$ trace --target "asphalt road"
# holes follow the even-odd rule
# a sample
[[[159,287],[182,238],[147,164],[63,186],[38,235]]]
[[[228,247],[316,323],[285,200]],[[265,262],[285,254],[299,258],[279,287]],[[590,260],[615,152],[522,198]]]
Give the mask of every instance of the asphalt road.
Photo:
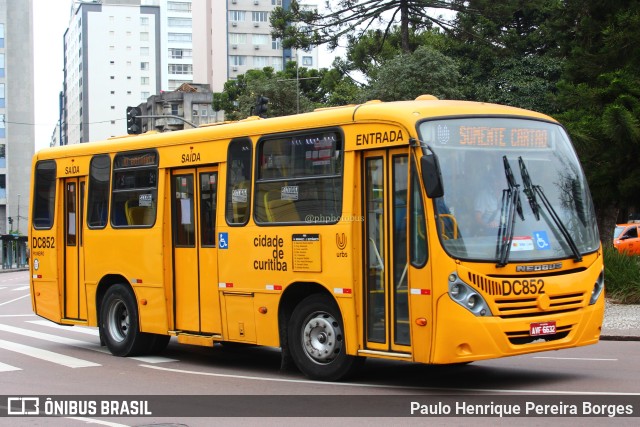
[[[27,418],[23,416],[0,418],[0,425],[41,425],[70,426],[92,424],[113,426],[172,425],[204,426],[209,425],[367,425],[463,425],[468,424],[493,426],[497,422],[507,422],[511,425],[543,425],[550,418],[531,418],[537,409],[531,409],[527,417],[500,419],[494,412],[524,405],[528,402],[562,411],[574,404],[582,411],[585,405],[620,404],[623,412],[631,410],[634,418],[603,417],[620,425],[636,425],[640,414],[640,341],[603,341],[593,346],[479,362],[464,366],[441,367],[369,359],[361,375],[347,382],[325,383],[308,380],[297,371],[281,371],[279,349],[255,347],[225,348],[217,345],[213,348],[180,345],[173,341],[161,356],[138,358],[121,358],[110,355],[105,347],[100,347],[96,329],[59,326],[33,315],[30,304],[27,272],[0,273],[0,408],[9,405],[8,398],[31,396],[40,398],[40,408],[44,407],[47,399],[77,401],[77,416]],[[119,411],[134,411],[135,401],[143,402],[136,408],[153,412],[145,417],[106,417],[100,415],[100,406],[114,399]],[[447,406],[459,415],[465,403],[484,405],[490,417],[447,418],[438,417]],[[553,415],[553,425],[602,425],[603,418],[564,418]],[[410,413],[412,404],[423,406],[430,414]],[[91,413],[91,402],[98,407]]]

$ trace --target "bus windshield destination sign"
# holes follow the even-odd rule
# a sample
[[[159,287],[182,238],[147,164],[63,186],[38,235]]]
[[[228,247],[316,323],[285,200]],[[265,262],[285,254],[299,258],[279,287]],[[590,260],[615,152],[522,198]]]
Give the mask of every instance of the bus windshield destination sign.
[[[546,149],[551,148],[550,135],[549,129],[545,128],[519,127],[497,126],[476,126],[439,123],[435,127],[438,145],[443,146],[458,147],[481,148],[505,148],[528,149]]]

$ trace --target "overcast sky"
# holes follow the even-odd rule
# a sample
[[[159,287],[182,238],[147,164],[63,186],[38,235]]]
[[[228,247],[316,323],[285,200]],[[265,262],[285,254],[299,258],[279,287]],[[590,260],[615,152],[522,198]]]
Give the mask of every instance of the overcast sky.
[[[59,94],[62,89],[63,77],[63,35],[68,25],[70,13],[71,0],[33,0],[34,16],[33,20],[34,36],[35,106],[35,151],[48,146],[58,118],[58,112]]]

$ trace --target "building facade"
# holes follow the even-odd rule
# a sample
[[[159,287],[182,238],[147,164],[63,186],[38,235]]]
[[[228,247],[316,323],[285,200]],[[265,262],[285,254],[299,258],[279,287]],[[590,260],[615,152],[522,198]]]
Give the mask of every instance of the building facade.
[[[252,69],[260,69],[271,66],[276,72],[282,70],[286,62],[296,58],[299,65],[308,68],[319,68],[317,48],[307,51],[300,50],[293,52],[283,48],[280,40],[272,37],[269,16],[275,7],[288,7],[290,0],[203,0],[193,3],[193,31],[200,36],[194,38],[194,49],[197,53],[194,57],[193,68],[195,81],[209,84],[214,92],[221,92],[227,80],[234,79]],[[307,7],[317,7],[313,0],[301,1]]]
[[[64,70],[61,145],[99,140],[126,133],[125,111],[127,106],[136,105],[161,90],[162,71],[161,60],[161,32],[160,7],[156,5],[142,5],[140,0],[104,0],[91,2],[81,1],[73,4],[69,26],[64,36]]]
[[[0,234],[2,242],[2,268],[27,264],[25,256],[29,199],[30,189],[29,185],[31,160],[34,153],[34,110],[33,21],[32,14],[33,4],[31,0],[0,0]]]

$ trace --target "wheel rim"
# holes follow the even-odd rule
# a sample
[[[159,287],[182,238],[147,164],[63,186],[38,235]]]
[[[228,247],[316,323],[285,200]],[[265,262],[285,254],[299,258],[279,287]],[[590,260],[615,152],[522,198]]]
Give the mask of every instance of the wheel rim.
[[[108,313],[108,330],[113,339],[118,342],[124,341],[128,335],[130,327],[129,313],[126,306],[122,300],[115,300],[110,305]]]
[[[343,337],[339,322],[331,315],[325,312],[315,312],[305,320],[302,332],[302,340],[303,348],[307,356],[313,361],[319,364],[327,364],[333,361],[341,352],[343,343]]]

